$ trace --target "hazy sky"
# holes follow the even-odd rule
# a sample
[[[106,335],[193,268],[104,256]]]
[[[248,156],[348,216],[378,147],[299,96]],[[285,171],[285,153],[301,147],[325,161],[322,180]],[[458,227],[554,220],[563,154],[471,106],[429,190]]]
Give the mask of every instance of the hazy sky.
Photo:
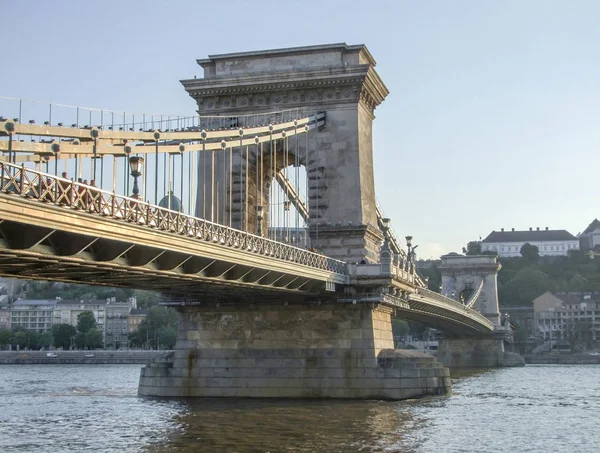
[[[377,195],[399,236],[412,235],[423,259],[461,248],[465,243],[503,227],[521,229],[539,226],[579,233],[599,214],[598,199],[600,164],[600,3],[596,1],[507,0],[437,1],[222,1],[179,0],[159,1],[53,1],[1,0],[3,50],[0,59],[0,95],[110,109],[169,114],[193,114],[195,104],[178,81],[203,74],[195,60],[212,54],[331,43],[365,44],[378,62],[376,69],[392,93],[376,111],[374,149]]]

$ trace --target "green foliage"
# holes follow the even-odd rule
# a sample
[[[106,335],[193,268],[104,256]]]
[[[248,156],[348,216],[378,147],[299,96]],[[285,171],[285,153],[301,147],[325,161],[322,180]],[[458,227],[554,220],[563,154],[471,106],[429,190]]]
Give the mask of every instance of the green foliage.
[[[13,334],[12,341],[13,345],[17,346],[19,348],[25,348],[27,345],[28,337],[26,332],[24,331],[18,331]]]
[[[109,288],[102,286],[97,286],[77,284],[69,284],[54,282],[32,281],[25,281],[23,287],[25,292],[24,297],[30,299],[54,299],[59,296],[63,299],[95,300],[104,300],[113,297],[118,301],[124,301],[131,297],[135,297],[139,308],[149,308],[158,304],[161,299],[160,294],[152,291],[138,290],[118,288]]]
[[[563,333],[564,337],[569,343],[573,351],[589,348],[593,347],[593,336],[591,323],[583,320],[569,320]]]
[[[538,269],[527,267],[522,269],[512,278],[503,285],[499,294],[501,294],[506,305],[529,305],[537,297],[547,291],[555,291],[555,288],[548,275]]]
[[[160,294],[152,291],[139,290],[135,290],[133,295],[136,299],[138,309],[139,308],[145,309],[146,308],[150,308],[157,305],[161,299]]]
[[[54,340],[53,336],[51,331],[46,331],[41,334],[40,337],[39,343],[40,347],[47,349],[51,348],[53,344]]]
[[[463,248],[463,253],[467,255],[481,255],[481,241],[469,241],[466,248]]]
[[[92,329],[96,328],[97,323],[94,315],[92,311],[84,311],[79,313],[77,317],[77,330],[81,333],[85,333]]]
[[[176,335],[175,335],[179,314],[174,310],[160,306],[155,306],[150,309],[147,317],[140,323],[137,331],[130,335],[130,342],[132,346],[156,349],[170,349],[174,346]]]
[[[552,257],[536,257],[532,252],[535,247],[529,250],[523,250],[527,244],[522,247],[523,256],[519,258],[500,258],[502,268],[498,277],[499,300],[501,305],[530,305],[535,298],[547,291],[555,292],[562,291],[600,291],[600,259],[591,260],[585,253],[579,251],[571,251],[568,256]]]
[[[530,263],[536,263],[539,259],[539,248],[528,243],[525,243],[521,248],[520,252],[523,259]]]
[[[81,350],[85,348],[86,344],[86,333],[82,332],[77,332],[75,336],[75,338],[74,342],[75,348]]]
[[[587,279],[586,279],[580,274],[575,274],[568,282],[567,287],[568,291],[573,292],[580,292],[587,291],[589,287],[589,283]]]
[[[175,327],[167,327],[162,329],[161,330],[159,336],[159,342],[160,346],[164,349],[173,349],[175,346],[177,334]]]
[[[398,318],[393,318],[392,321],[392,329],[394,337],[399,336],[405,336],[409,333],[410,329],[408,322]]]
[[[3,328],[1,329],[0,330],[0,348],[4,349],[5,348],[9,345],[11,344],[12,334],[11,330]]]
[[[85,333],[85,346],[89,349],[98,349],[103,347],[102,337],[102,333],[99,329],[93,328]]]
[[[54,343],[55,347],[59,348],[63,348],[65,350],[69,349],[72,341],[77,333],[75,327],[68,324],[56,324],[52,326],[52,334],[54,339]]]

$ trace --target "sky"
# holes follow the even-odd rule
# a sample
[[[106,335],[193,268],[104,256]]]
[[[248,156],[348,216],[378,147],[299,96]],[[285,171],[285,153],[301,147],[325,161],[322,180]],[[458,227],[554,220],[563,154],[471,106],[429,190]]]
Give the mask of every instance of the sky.
[[[555,1],[551,0],[393,1],[225,1],[211,2],[194,0],[140,1],[1,0],[3,49],[0,59],[0,96],[5,96],[107,109],[170,114],[194,114],[195,104],[178,81],[203,75],[195,60],[214,54],[333,43],[365,44],[377,62],[376,69],[391,93],[377,111],[373,130],[376,193],[398,236],[412,235],[421,258],[436,258],[501,228],[523,230],[537,227],[581,232],[600,212],[597,202],[600,159],[600,4],[594,0]]]

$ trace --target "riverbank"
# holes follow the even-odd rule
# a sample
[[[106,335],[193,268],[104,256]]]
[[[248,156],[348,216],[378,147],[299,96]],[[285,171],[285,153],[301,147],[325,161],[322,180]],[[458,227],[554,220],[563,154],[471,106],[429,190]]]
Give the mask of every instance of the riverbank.
[[[552,355],[525,355],[525,364],[564,364],[575,365],[596,364],[600,364],[600,356],[584,355],[560,354]]]
[[[163,350],[154,351],[142,350],[94,350],[92,351],[0,351],[0,364],[147,364],[157,357],[167,352]]]

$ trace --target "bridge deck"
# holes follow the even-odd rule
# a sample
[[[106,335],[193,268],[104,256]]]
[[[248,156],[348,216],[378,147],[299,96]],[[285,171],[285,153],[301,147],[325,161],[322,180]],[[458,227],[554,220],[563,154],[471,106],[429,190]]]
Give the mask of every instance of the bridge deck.
[[[23,167],[0,163],[0,253],[3,257],[0,266],[0,273],[14,277],[64,280],[118,286],[144,287],[178,294],[216,294],[217,290],[241,288],[258,290],[266,294],[320,292],[348,282],[345,263],[312,252],[146,203]]]

